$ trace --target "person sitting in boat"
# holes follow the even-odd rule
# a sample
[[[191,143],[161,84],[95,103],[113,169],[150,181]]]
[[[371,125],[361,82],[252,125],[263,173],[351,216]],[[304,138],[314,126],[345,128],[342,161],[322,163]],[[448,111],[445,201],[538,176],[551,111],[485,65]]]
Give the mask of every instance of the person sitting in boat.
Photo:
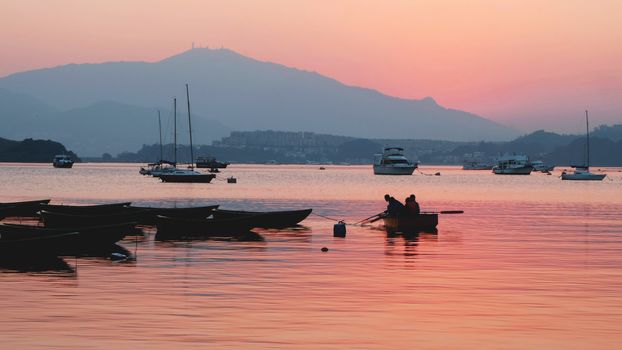
[[[385,194],[384,199],[388,202],[387,209],[385,212],[388,216],[393,216],[393,217],[398,215],[404,211],[404,205],[397,200],[393,197],[388,194]]]
[[[415,194],[411,194],[410,196],[406,198],[405,203],[405,212],[411,215],[419,215],[420,213],[420,207],[416,200]]]

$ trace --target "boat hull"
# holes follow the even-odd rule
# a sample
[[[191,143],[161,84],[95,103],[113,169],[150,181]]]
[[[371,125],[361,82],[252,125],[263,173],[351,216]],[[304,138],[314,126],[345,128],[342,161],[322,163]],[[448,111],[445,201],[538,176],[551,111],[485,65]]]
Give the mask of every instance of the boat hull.
[[[390,166],[374,165],[373,170],[375,175],[412,175],[414,171],[417,167],[416,165],[404,166]]]
[[[562,173],[561,177],[563,181],[564,180],[585,181],[602,181],[606,176],[606,174],[598,174],[588,173],[590,174],[583,173],[579,174],[573,173]]]
[[[391,217],[384,217],[383,219],[386,231],[391,234],[396,233],[413,233],[431,231],[435,230],[435,229],[438,224],[438,214],[420,214],[416,215]]]
[[[214,219],[228,220],[249,217],[253,217],[253,227],[270,228],[280,228],[296,226],[307,217],[312,211],[312,209],[285,211],[259,212],[242,211],[222,210],[214,210]]]
[[[533,169],[532,167],[528,167],[506,168],[502,168],[494,167],[493,169],[493,173],[499,175],[530,175]]]
[[[161,240],[198,239],[204,238],[221,237],[241,237],[248,236],[250,231],[254,226],[253,217],[247,217],[239,219],[224,220],[212,219],[187,219],[158,216],[156,220],[156,226],[157,230],[155,239]]]
[[[29,201],[19,202],[8,202],[0,203],[0,219],[4,217],[36,217],[38,212],[41,208],[41,206],[45,205],[50,202],[50,199],[44,199],[40,200]]]
[[[131,222],[135,225],[143,219],[144,212],[133,210],[126,210],[122,212],[112,213],[97,215],[79,215],[53,212],[42,210],[40,216],[46,228],[65,228],[84,227],[116,224],[127,223]]]
[[[211,174],[184,175],[168,174],[162,174],[158,176],[163,182],[176,183],[209,183],[217,175]]]

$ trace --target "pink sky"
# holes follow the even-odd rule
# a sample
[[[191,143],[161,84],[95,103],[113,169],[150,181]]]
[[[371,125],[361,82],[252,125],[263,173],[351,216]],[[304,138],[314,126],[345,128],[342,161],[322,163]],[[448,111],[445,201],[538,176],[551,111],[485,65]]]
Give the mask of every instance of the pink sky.
[[[402,1],[287,1],[265,0],[257,1],[69,0],[3,0],[0,4],[1,41],[0,76],[31,69],[73,63],[131,60],[156,61],[190,48],[192,42],[209,47],[226,47],[252,57],[321,73],[351,85],[373,88],[390,95],[408,98],[434,97],[440,105],[464,110],[528,131],[541,128],[558,131],[581,131],[583,110],[589,109],[592,124],[622,122],[622,1],[608,0],[487,1],[483,0],[427,1],[406,0]]]

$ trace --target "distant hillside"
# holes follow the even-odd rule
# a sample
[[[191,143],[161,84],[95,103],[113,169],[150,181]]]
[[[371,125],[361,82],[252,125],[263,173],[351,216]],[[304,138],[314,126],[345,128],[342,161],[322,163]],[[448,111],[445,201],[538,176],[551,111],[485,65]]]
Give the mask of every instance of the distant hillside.
[[[23,94],[16,94],[4,89],[0,89],[0,112],[5,111],[0,117],[3,126],[0,130],[0,137],[15,138],[37,138],[57,140],[83,155],[98,156],[105,152],[114,154],[138,148],[143,144],[150,144],[159,140],[157,108],[147,108],[109,101],[102,101],[91,105],[62,112],[30,96]],[[203,118],[193,113],[193,138],[196,143],[207,143],[227,135],[231,130],[218,122]],[[184,100],[178,102],[178,142],[188,143],[187,109]],[[161,112],[163,140],[172,141],[173,127],[172,99]]]
[[[16,141],[0,138],[0,162],[36,162],[51,163],[55,155],[60,154],[69,154],[75,161],[79,162],[80,160],[74,152],[69,151],[61,144],[57,142],[49,140],[40,140],[26,139],[22,141]]]
[[[89,108],[93,118],[112,118],[103,111],[95,109],[102,100],[154,111],[156,106],[168,105],[173,96],[180,98],[182,107],[185,100],[184,84],[189,82],[193,110],[196,114],[196,120],[211,119],[233,130],[249,131],[263,129],[290,131],[304,130],[328,134],[336,134],[360,138],[440,139],[462,141],[489,140],[508,140],[519,135],[516,131],[473,114],[440,106],[431,98],[408,100],[388,96],[373,90],[349,86],[319,74],[252,59],[226,49],[213,50],[201,48],[191,50],[155,63],[139,62],[114,62],[98,64],[74,64],[14,74],[0,79],[0,87],[32,96],[62,111]],[[119,131],[129,125],[133,116],[129,114],[122,120],[107,120]],[[0,105],[0,122],[20,115],[6,112]],[[89,152],[99,154],[107,150],[102,147]],[[33,134],[39,132],[37,124],[31,126]],[[196,128],[197,135],[206,131]]]

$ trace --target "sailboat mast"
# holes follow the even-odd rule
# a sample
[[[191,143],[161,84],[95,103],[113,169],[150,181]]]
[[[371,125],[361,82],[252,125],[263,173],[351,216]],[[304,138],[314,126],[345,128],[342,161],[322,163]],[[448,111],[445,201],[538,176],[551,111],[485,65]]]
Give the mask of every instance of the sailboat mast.
[[[194,166],[193,149],[192,134],[191,121],[190,106],[189,95],[189,91],[188,84],[186,84],[187,103],[188,113],[189,134],[190,138],[190,149],[191,161],[190,166],[192,167]]]
[[[176,115],[176,98],[174,98],[174,163],[177,163],[177,134]]]
[[[160,160],[163,160],[163,151],[162,138],[161,121],[160,110],[158,110],[158,114],[159,132],[160,150]]]
[[[589,139],[589,125],[588,116],[588,112],[587,110],[585,111],[586,115],[586,130],[587,140],[586,144],[587,162],[587,166],[589,169],[590,162],[590,158]]]

